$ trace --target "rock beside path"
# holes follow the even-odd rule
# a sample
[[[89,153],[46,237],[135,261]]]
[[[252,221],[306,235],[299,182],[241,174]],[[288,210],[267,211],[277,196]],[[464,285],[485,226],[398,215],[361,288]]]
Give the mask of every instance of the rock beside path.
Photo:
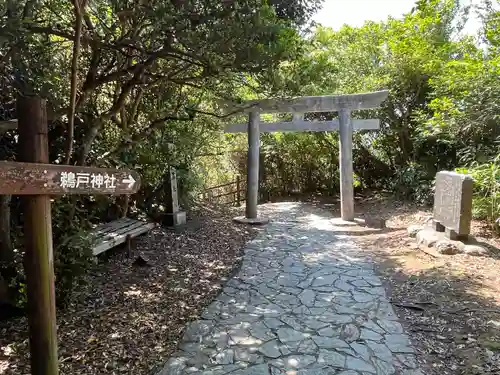
[[[487,256],[489,252],[487,248],[476,243],[473,237],[469,239],[468,244],[460,241],[454,241],[447,238],[444,232],[437,232],[431,227],[424,227],[417,225],[410,225],[407,230],[409,236],[416,238],[417,245],[422,245],[435,249],[439,254],[446,255],[466,254],[472,256]],[[416,245],[414,249],[419,249]]]

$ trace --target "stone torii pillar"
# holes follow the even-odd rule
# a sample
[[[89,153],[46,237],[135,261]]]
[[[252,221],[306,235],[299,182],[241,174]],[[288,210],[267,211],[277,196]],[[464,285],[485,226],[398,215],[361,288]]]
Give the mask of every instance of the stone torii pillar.
[[[267,222],[265,219],[258,219],[257,210],[258,201],[259,175],[260,136],[260,131],[259,127],[260,119],[260,113],[258,110],[249,112],[248,133],[248,144],[247,167],[247,186],[246,197],[245,222],[260,224]]]
[[[351,120],[351,111],[376,108],[388,97],[388,90],[369,93],[334,96],[301,97],[292,99],[251,101],[231,105],[230,111],[249,113],[249,119],[248,124],[238,124],[230,125],[225,128],[225,133],[233,133],[248,132],[248,163],[246,213],[245,217],[234,218],[238,223],[261,224],[268,222],[266,218],[259,218],[257,210],[258,196],[259,157],[260,137],[260,132],[294,132],[309,131],[318,132],[340,130],[339,160],[340,164],[340,174],[341,216],[343,220],[350,221],[354,220],[354,197],[353,174],[352,141],[353,130],[372,130],[379,129],[380,125],[379,120]],[[293,120],[290,122],[260,123],[260,113],[289,113],[293,113]],[[303,121],[303,114],[314,112],[333,112],[338,111],[338,120],[328,121]]]

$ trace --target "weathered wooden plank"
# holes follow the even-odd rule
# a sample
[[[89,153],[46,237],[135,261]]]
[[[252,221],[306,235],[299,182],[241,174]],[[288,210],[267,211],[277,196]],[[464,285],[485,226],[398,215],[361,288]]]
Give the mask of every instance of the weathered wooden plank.
[[[140,186],[140,177],[137,172],[124,169],[113,169],[47,164],[43,164],[8,162],[0,162],[0,194],[7,195],[34,195],[41,194],[52,195],[75,194],[131,194],[137,192]]]
[[[130,236],[130,238],[134,238],[142,234],[147,232],[152,229],[155,228],[156,224],[152,223],[143,222],[140,226],[136,227],[133,229],[117,235],[106,240],[101,242],[95,246],[92,250],[94,256],[98,255],[116,246],[125,242],[128,236]]]
[[[339,119],[328,121],[312,121],[296,120],[289,122],[282,122],[270,123],[260,122],[260,133],[281,132],[299,132],[308,131],[312,132],[335,131],[339,130]],[[380,129],[380,120],[376,119],[364,119],[358,120],[352,120],[354,130],[376,130]],[[249,125],[241,122],[240,124],[232,124],[225,127],[225,133],[246,133]]]
[[[285,99],[269,99],[248,101],[241,103],[235,103],[227,104],[227,113],[245,112],[245,113],[257,110],[263,113],[279,113],[298,112],[302,113],[311,112],[326,112],[337,111],[343,107],[351,111],[356,110],[376,108],[388,97],[389,90],[357,94],[330,96],[314,96]]]
[[[97,239],[105,237],[109,234],[125,228],[128,228],[132,226],[137,225],[140,221],[127,218],[123,218],[125,219],[121,219],[96,227],[93,231],[92,229],[92,233],[95,239]]]
[[[125,233],[143,225],[145,223],[144,222],[136,220],[124,226],[123,226],[113,229],[115,230],[108,231],[102,235],[97,234],[96,238],[97,242],[97,243],[105,241],[111,238],[115,237],[120,234]]]

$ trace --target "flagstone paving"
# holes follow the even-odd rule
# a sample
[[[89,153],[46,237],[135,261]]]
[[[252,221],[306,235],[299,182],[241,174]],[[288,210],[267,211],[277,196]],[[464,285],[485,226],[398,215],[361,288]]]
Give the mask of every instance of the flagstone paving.
[[[258,236],[246,246],[241,269],[225,286],[216,300],[204,310],[201,319],[188,324],[178,352],[168,361],[159,375],[275,375],[282,374],[305,375],[424,375],[418,368],[413,348],[386,296],[385,289],[374,271],[372,262],[345,235],[335,234],[342,230],[327,211],[296,203],[267,204],[259,208],[261,213],[271,218],[271,223],[262,228]]]

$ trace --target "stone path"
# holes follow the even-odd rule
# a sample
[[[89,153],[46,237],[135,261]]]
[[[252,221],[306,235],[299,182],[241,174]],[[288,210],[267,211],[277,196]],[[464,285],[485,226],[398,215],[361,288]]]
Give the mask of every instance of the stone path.
[[[159,375],[182,375],[186,374],[207,375],[276,375],[280,374],[307,375],[393,375],[424,375],[417,367],[414,351],[387,298],[380,279],[375,275],[371,262],[347,237],[334,233],[343,229],[334,226],[330,213],[292,202],[261,206],[261,213],[271,217],[271,224],[265,226],[255,240],[247,244],[241,270],[226,285],[220,295],[202,314],[202,319],[189,323],[178,352],[169,360]]]

